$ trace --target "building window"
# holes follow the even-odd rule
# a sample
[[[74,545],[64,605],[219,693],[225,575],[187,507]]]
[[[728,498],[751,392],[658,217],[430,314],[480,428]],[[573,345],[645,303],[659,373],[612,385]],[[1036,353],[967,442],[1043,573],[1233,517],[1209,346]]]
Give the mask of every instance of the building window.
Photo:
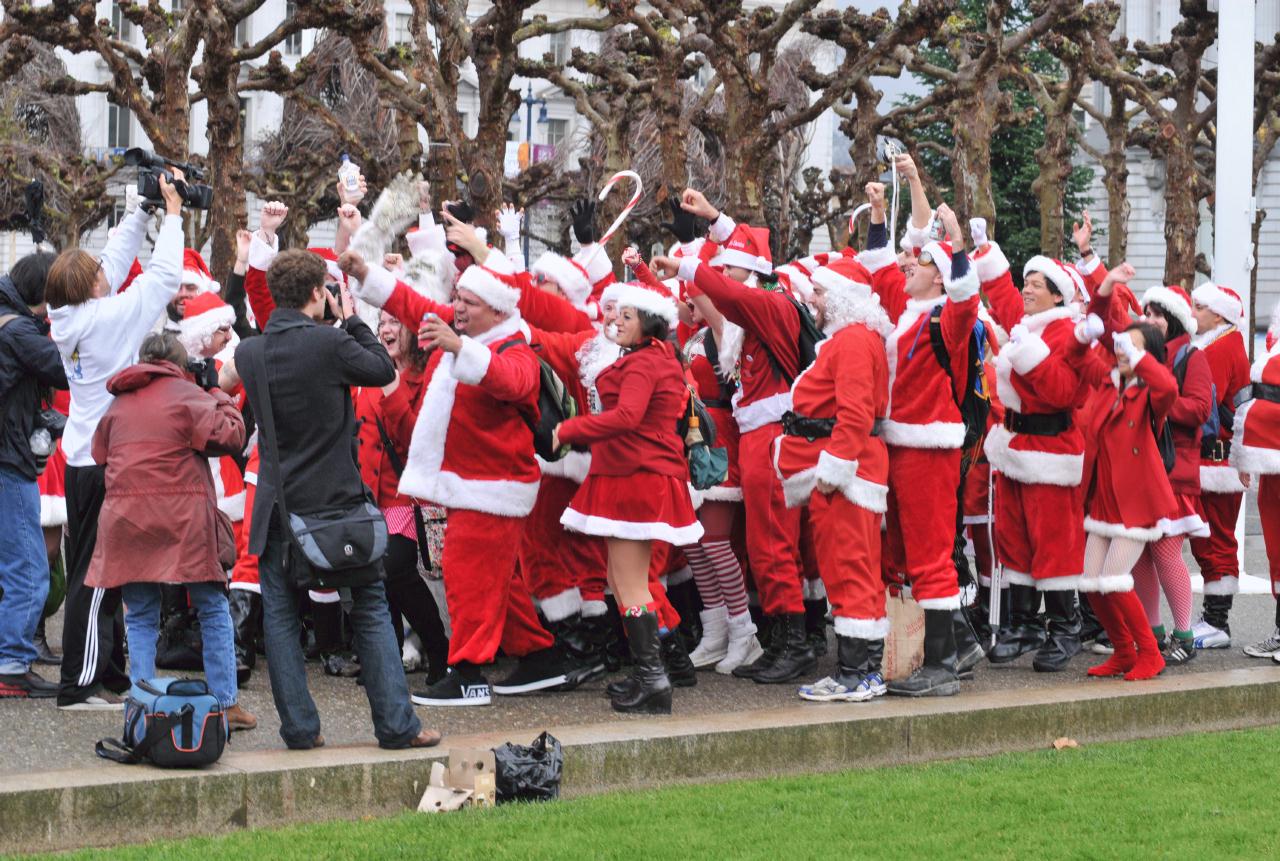
[[[400,45],[411,45],[413,42],[412,25],[412,15],[404,13],[396,13],[394,17],[393,40],[393,44]]]
[[[546,124],[546,140],[548,145],[558,149],[562,144],[567,136],[568,130],[568,119],[549,119]]]
[[[112,26],[118,37],[123,41],[131,41],[133,36],[133,24],[123,14],[118,3],[112,3]]]
[[[115,228],[124,218],[126,214],[126,208],[124,203],[116,203],[108,217],[107,222],[108,229]]]
[[[568,32],[562,32],[554,33],[549,36],[550,46],[550,51],[553,63],[561,66],[567,63],[571,54],[571,46]]]
[[[302,31],[296,31],[285,38],[284,53],[294,55],[302,53]],[[295,17],[297,10],[297,3],[292,0],[286,1],[286,11],[285,15],[286,19]]]
[[[172,5],[172,10],[175,15],[183,13],[186,9],[186,0],[173,0]]]
[[[247,16],[237,24],[236,31],[236,43],[241,46],[248,45],[251,41],[250,17]]]
[[[250,103],[248,98],[241,97],[239,100],[239,116],[241,139],[244,140],[247,132]]]
[[[111,148],[128,148],[131,144],[131,112],[127,108],[114,104],[108,104],[108,137],[107,146]]]

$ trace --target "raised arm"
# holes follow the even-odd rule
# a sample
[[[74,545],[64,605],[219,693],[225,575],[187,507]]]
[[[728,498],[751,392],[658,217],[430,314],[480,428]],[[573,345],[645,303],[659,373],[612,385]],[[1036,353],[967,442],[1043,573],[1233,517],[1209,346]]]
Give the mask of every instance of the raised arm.
[[[358,252],[350,250],[340,256],[338,263],[343,272],[356,279],[352,292],[356,297],[387,311],[416,333],[426,314],[431,313],[448,323],[453,322],[453,306],[435,302],[418,293],[381,266],[368,264]]]
[[[386,386],[395,379],[395,367],[385,348],[365,322],[359,316],[351,316],[344,320],[334,350],[342,383],[352,386]]]
[[[110,294],[116,294],[126,279],[134,261],[137,257],[151,219],[151,214],[139,207],[123,219],[118,225],[113,235],[109,237],[100,257],[101,264],[109,286]]]

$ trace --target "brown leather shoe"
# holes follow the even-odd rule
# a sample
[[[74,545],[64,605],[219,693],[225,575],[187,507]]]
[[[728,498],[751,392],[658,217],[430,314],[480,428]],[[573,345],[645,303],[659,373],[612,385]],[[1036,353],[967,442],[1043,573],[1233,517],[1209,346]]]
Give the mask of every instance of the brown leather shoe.
[[[325,741],[322,735],[317,734],[313,742],[312,749],[321,748],[325,746]]]
[[[225,713],[228,723],[229,728],[231,732],[252,730],[256,728],[258,723],[256,717],[245,710],[242,706],[238,703],[226,709]]]
[[[426,748],[433,747],[439,744],[442,739],[442,735],[439,731],[428,729],[423,729],[417,736],[410,740],[408,747],[413,748]]]

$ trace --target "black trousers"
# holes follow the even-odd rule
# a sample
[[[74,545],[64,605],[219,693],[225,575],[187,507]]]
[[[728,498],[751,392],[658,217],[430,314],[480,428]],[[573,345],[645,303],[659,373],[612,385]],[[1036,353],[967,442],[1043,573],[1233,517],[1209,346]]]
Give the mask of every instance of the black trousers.
[[[127,691],[131,683],[125,669],[124,632],[120,590],[86,587],[85,580],[96,543],[99,516],[105,495],[105,466],[79,467],[68,466],[66,472],[66,498],[68,522],[68,537],[66,551],[66,596],[62,648],[63,652],[58,703],[67,706],[96,694],[104,687],[119,693]]]
[[[444,666],[447,659],[448,641],[438,607],[431,591],[417,571],[418,549],[416,542],[401,535],[392,535],[389,540],[384,562],[386,577],[385,583],[393,628],[402,647],[404,634],[401,622],[402,615],[422,640],[425,654],[434,666]]]

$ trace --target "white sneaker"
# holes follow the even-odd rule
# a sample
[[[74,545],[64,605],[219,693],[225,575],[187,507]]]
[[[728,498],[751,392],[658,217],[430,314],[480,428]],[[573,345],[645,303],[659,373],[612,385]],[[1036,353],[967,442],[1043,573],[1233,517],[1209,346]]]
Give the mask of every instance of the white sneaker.
[[[734,669],[742,665],[751,663],[759,659],[764,653],[756,637],[756,628],[748,612],[735,616],[727,617],[729,637],[726,657],[715,665],[715,672],[726,675],[731,674]]]
[[[723,605],[703,611],[699,614],[702,624],[702,636],[696,648],[688,655],[695,668],[709,667],[725,659],[728,653],[729,635],[727,608]]]
[[[82,700],[64,705],[59,704],[58,709],[66,711],[96,710],[100,711],[111,710],[122,710],[124,706],[124,698],[105,690],[98,694],[89,696]]]
[[[1202,619],[1193,626],[1194,644],[1197,649],[1205,649],[1228,648],[1231,643],[1230,635],[1224,630],[1220,629]]]
[[[1247,646],[1242,650],[1245,654],[1252,657],[1261,658],[1274,657],[1280,653],[1280,628],[1277,628],[1271,636],[1260,642]]]
[[[406,673],[414,672],[421,668],[423,662],[421,653],[418,647],[420,644],[416,634],[411,633],[405,638],[402,650],[402,662],[403,668]]]
[[[874,673],[861,678],[855,687],[850,688],[831,677],[826,677],[813,684],[800,687],[799,696],[804,700],[816,702],[864,702],[886,694],[887,687],[880,673]]]

